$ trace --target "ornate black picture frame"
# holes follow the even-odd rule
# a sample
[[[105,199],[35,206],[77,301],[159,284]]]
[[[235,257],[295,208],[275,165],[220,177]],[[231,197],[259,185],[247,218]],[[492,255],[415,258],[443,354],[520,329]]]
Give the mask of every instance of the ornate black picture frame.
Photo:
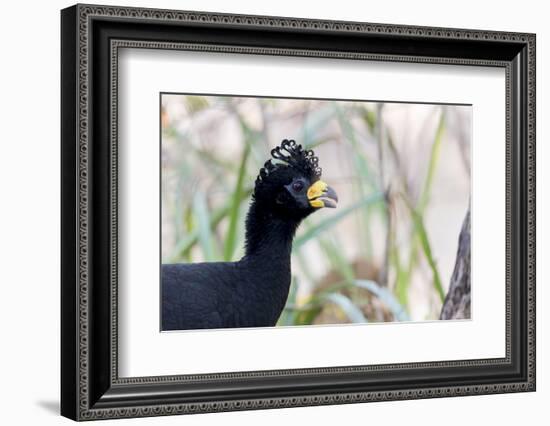
[[[86,5],[77,5],[61,11],[62,86],[61,153],[62,228],[61,337],[61,414],[75,420],[81,420],[193,413],[499,393],[535,390],[535,34],[298,19]],[[173,49],[381,61],[487,66],[505,68],[506,78],[506,237],[506,352],[505,358],[402,364],[393,364],[176,376],[119,378],[117,362],[117,196],[117,54],[120,47]]]

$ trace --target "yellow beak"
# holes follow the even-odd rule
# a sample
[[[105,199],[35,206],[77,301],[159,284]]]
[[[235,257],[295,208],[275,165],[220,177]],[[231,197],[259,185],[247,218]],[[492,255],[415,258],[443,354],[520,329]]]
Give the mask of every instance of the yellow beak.
[[[307,195],[310,205],[315,208],[321,208],[323,207],[334,208],[337,206],[338,198],[336,192],[323,181],[319,180],[309,187],[307,191]]]

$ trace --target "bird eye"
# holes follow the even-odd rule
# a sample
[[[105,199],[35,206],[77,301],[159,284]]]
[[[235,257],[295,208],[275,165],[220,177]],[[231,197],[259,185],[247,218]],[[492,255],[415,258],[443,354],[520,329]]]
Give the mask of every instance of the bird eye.
[[[304,187],[304,186],[303,182],[299,181],[297,181],[292,184],[292,189],[297,192],[301,192]]]

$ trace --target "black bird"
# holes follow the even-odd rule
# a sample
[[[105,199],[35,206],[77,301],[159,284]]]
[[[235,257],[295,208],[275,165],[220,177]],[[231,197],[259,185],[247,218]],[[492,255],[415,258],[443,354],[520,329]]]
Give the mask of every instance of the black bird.
[[[318,165],[318,159],[311,150],[305,150],[293,140],[283,140],[281,144],[270,152],[274,160],[268,160],[260,171],[256,181],[252,199],[246,219],[245,255],[237,262],[215,262],[162,265],[162,330],[206,329],[223,328],[275,326],[287,300],[291,279],[291,251],[293,238],[301,221],[315,211],[323,207],[336,207],[337,195],[327,184],[320,180],[322,170]]]

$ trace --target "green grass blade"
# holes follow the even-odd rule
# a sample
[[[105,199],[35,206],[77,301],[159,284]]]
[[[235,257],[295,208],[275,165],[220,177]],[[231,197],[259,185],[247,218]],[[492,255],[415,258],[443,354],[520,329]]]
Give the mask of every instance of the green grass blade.
[[[187,233],[186,236],[179,241],[174,249],[172,254],[166,263],[173,263],[179,261],[183,258],[186,257],[191,248],[198,242],[199,236],[199,231],[195,228]],[[230,209],[230,205],[226,205],[219,208],[212,213],[210,217],[210,229],[214,230],[229,213]],[[247,188],[241,195],[241,201],[244,200],[250,196],[252,192],[252,188]]]
[[[363,197],[367,194],[373,191],[383,191],[383,188],[379,188],[371,166],[364,150],[364,146],[366,141],[366,137],[359,134],[350,119],[354,116],[354,111],[343,108],[337,103],[333,103],[334,110],[337,118],[337,122],[345,139],[353,151],[353,163],[356,175],[359,179],[353,182],[354,191],[358,191],[359,197]],[[372,256],[372,243],[370,229],[371,220],[373,216],[371,209],[365,209],[357,217],[357,225],[358,233],[363,236],[360,248],[362,256],[369,258]]]
[[[375,134],[377,126],[377,113],[371,108],[365,106],[362,111],[362,117],[370,133],[373,135]]]
[[[288,326],[295,325],[295,319],[297,314],[297,310],[291,309],[284,309],[276,325],[279,326]],[[295,306],[296,304],[297,289],[299,285],[297,276],[293,276],[289,291],[289,294],[287,298],[286,306]]]
[[[367,320],[360,309],[347,297],[342,294],[338,293],[330,293],[322,296],[325,300],[338,306],[346,315],[353,323],[367,323]]]
[[[240,216],[240,208],[242,201],[242,195],[244,191],[244,183],[246,172],[246,166],[250,151],[250,145],[246,144],[242,154],[237,181],[230,202],[231,206],[229,212],[229,225],[225,241],[224,252],[224,260],[231,261],[237,244],[237,227]]]
[[[294,249],[292,255],[297,261],[300,269],[307,281],[314,282],[315,278],[311,270],[311,266],[308,260],[303,252],[300,247]]]
[[[336,282],[320,291],[311,298],[309,305],[315,305],[320,303],[320,302],[326,294],[339,293],[344,289],[359,288],[365,289],[376,296],[383,303],[387,306],[398,321],[409,321],[410,318],[404,307],[397,299],[391,291],[370,280],[357,279],[347,280]]]
[[[323,220],[316,225],[311,227],[301,235],[296,237],[294,241],[293,247],[298,248],[302,246],[310,240],[315,238],[324,231],[329,229],[349,214],[359,208],[372,204],[380,202],[384,200],[384,194],[377,192],[366,197],[354,204],[342,209],[335,214]]]
[[[309,306],[300,308],[295,311],[294,325],[309,325],[313,324],[318,315],[322,312],[322,307],[317,305]]]
[[[442,285],[441,280],[436,263],[432,254],[431,248],[427,234],[424,226],[422,220],[420,220],[416,223],[419,229],[419,236],[422,248],[427,259],[433,274],[433,283],[436,290],[439,296],[441,301],[443,302],[445,298],[445,294]]]
[[[193,204],[193,208],[198,227],[198,239],[206,261],[212,261],[216,259],[215,250],[210,225],[210,216],[206,201],[206,197],[202,191],[197,191],[194,197]]]
[[[429,240],[423,224],[423,217],[431,196],[431,190],[439,157],[443,138],[446,126],[444,110],[442,111],[439,119],[431,149],[426,178],[415,210],[408,200],[406,200],[409,210],[414,211],[413,218],[414,227],[411,237],[411,244],[407,269],[403,276],[407,278],[407,283],[404,287],[408,287],[409,282],[418,259],[419,252],[417,238],[419,239],[423,250],[426,254],[425,245]],[[434,285],[439,294],[438,283],[434,276]],[[424,229],[424,235],[420,235],[418,231]],[[417,221],[423,226],[418,227]]]
[[[336,113],[337,121],[344,137],[351,145],[354,151],[353,161],[360,177],[362,178],[360,183],[366,184],[366,188],[361,188],[362,190],[367,189],[373,189],[377,188],[377,185],[367,158],[364,154],[361,146],[356,134],[356,130],[350,122],[349,118],[341,107],[335,102],[333,106]]]
[[[417,208],[420,214],[423,214],[430,198],[434,175],[440,154],[442,142],[445,131],[445,115],[442,110],[431,149],[427,173],[422,193]]]
[[[336,236],[332,231],[327,238],[323,237],[319,238],[319,243],[320,247],[323,252],[327,262],[332,266],[332,270],[339,273],[343,278],[349,282],[353,282],[355,278],[355,273],[353,268],[343,254],[344,251]]]
[[[410,280],[410,278],[406,269],[402,267],[400,253],[398,248],[393,247],[391,251],[390,258],[396,273],[396,277],[395,292],[399,301],[402,306],[407,307],[408,305],[408,291]]]
[[[415,231],[420,241],[420,245],[425,255],[433,275],[433,285],[442,302],[444,301],[445,295],[441,282],[440,274],[439,274],[436,262],[433,255],[427,232],[424,225],[422,216],[418,213],[410,203],[405,199],[413,220]]]
[[[405,309],[404,308],[395,297],[389,290],[378,285],[376,282],[368,280],[355,280],[354,285],[367,290],[373,294],[385,304],[391,311],[395,318],[399,321],[409,321],[410,319]]]

